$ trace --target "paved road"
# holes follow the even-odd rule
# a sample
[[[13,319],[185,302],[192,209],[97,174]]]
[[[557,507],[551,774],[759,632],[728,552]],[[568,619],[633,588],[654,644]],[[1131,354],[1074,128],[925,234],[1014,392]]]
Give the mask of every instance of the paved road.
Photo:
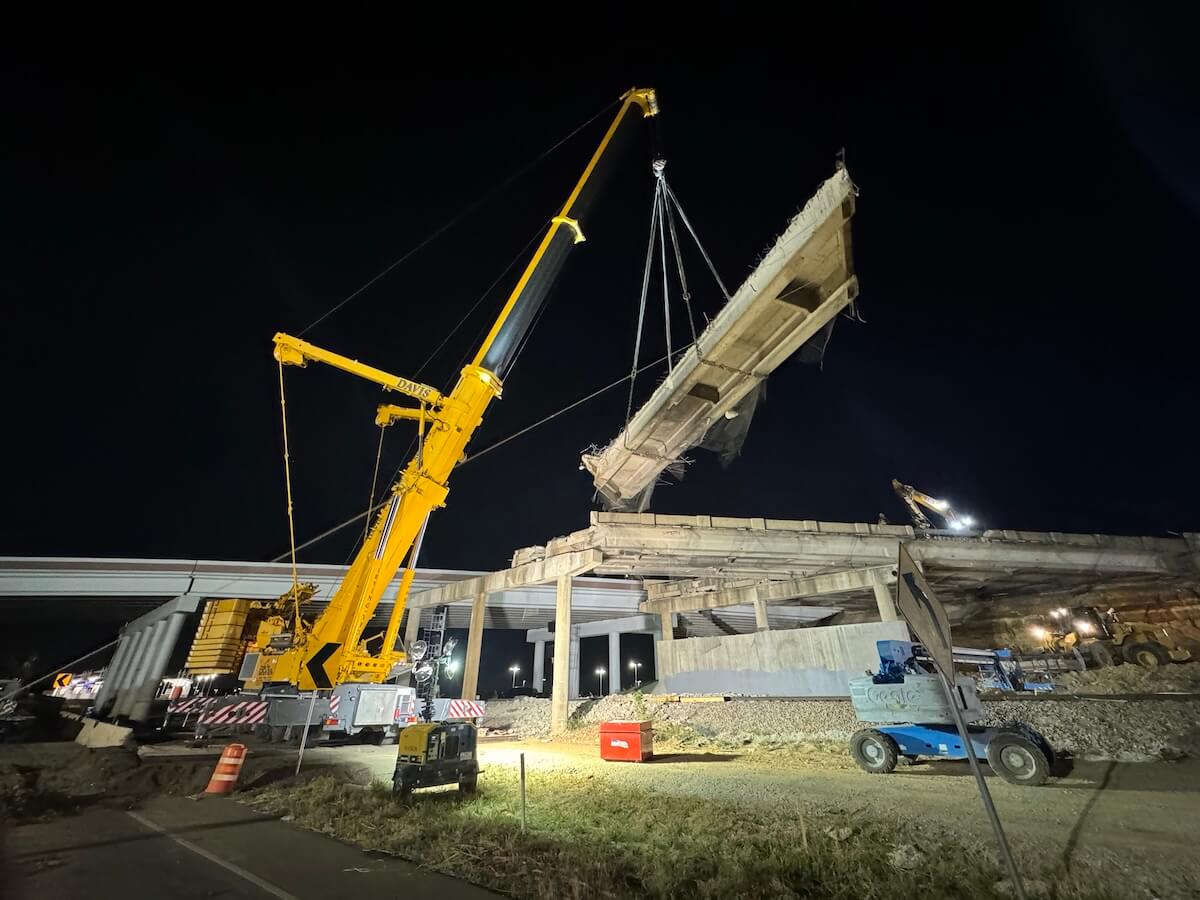
[[[232,801],[220,799],[191,800],[165,797],[154,799],[131,811],[97,807],[77,816],[12,828],[5,837],[6,874],[13,884],[0,879],[0,896],[31,900],[127,900],[131,897],[167,897],[189,900],[220,898],[295,900],[349,896],[367,899],[413,894],[479,900],[498,896],[392,857],[360,851],[325,836],[256,813]]]

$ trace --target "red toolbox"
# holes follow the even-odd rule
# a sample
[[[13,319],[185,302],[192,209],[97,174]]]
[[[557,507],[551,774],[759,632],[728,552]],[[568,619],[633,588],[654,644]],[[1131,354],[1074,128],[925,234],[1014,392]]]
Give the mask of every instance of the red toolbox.
[[[600,754],[602,759],[612,761],[645,761],[653,757],[653,738],[652,721],[612,721],[600,723]]]

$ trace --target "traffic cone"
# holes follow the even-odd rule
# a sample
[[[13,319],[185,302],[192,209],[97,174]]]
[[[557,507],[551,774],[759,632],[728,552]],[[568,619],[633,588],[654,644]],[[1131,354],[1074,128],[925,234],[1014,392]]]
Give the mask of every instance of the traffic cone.
[[[205,794],[227,794],[232,792],[239,776],[247,750],[243,744],[237,743],[231,743],[225,747],[207,787]]]

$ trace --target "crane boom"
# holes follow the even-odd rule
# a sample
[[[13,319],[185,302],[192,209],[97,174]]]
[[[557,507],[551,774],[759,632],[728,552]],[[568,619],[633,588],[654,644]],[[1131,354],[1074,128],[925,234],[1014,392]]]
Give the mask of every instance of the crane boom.
[[[462,369],[457,385],[447,394],[283,334],[275,336],[275,356],[283,365],[303,365],[310,360],[329,364],[419,400],[417,409],[382,406],[377,421],[382,425],[398,418],[419,420],[423,435],[415,456],[409,461],[326,609],[312,623],[302,619],[292,635],[281,634],[288,622],[280,616],[273,636],[261,632],[257,648],[260,653],[251,684],[287,682],[303,690],[326,688],[348,681],[384,681],[394,665],[406,657],[394,647],[413,572],[412,548],[431,511],[445,504],[449,477],[491,402],[501,395],[502,383],[527,332],[572,247],[585,239],[581,223],[594,197],[600,171],[610,158],[605,155],[637,108],[646,118],[658,114],[656,95],[652,89],[633,89],[622,96],[619,110],[558,215],[554,218],[471,363]],[[406,556],[410,557],[379,654],[371,654],[360,637]]]

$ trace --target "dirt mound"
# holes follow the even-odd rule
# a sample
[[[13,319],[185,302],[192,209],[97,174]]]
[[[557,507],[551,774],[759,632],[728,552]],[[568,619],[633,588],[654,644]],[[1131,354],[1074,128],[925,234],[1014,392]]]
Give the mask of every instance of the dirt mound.
[[[1132,665],[1124,665],[1062,674],[1054,680],[1066,691],[1072,693],[1200,693],[1200,663],[1181,663],[1150,669]]]
[[[141,760],[135,752],[120,748],[88,749],[71,742],[0,745],[0,820],[26,821],[73,811],[97,802],[132,805],[142,798],[154,795],[190,795],[204,791],[216,762],[216,757],[203,756],[181,759]],[[256,757],[249,755],[243,768],[240,783],[249,786],[287,763],[277,757]]]
[[[1200,724],[1200,703],[1150,700],[1091,700],[1059,702],[1010,700],[983,703],[988,716],[982,724],[995,725],[1027,724],[1043,734],[1056,750],[1069,752],[1077,757],[1123,761],[1148,761],[1158,759],[1174,759],[1193,754],[1186,735]]]
[[[24,819],[85,804],[105,795],[111,782],[125,777],[140,764],[136,754],[122,749],[89,750],[72,743],[31,743],[0,746],[0,814],[7,818]]]

